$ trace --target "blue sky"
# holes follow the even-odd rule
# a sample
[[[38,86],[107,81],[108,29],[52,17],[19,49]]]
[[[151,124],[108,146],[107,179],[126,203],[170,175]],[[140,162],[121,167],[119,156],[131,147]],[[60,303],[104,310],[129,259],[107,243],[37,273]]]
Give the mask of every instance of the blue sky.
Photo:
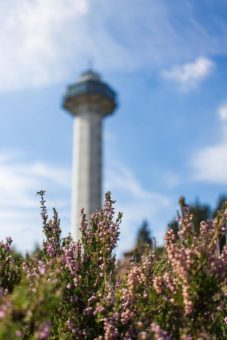
[[[49,208],[55,206],[60,213],[64,235],[70,231],[72,128],[72,117],[62,110],[62,98],[67,85],[77,80],[81,72],[85,70],[92,58],[94,67],[119,94],[119,106],[115,114],[106,119],[104,125],[104,191],[111,190],[113,198],[117,200],[117,209],[124,212],[119,252],[129,249],[133,244],[137,229],[143,220],[147,219],[154,235],[161,244],[167,223],[175,216],[179,196],[184,194],[190,203],[197,199],[214,207],[219,195],[226,192],[227,173],[227,5],[225,0],[177,1],[151,0],[20,0],[9,0],[0,4],[1,31],[0,36],[0,192],[0,239],[11,235],[19,249],[31,249],[35,242],[41,241],[41,228],[38,199],[35,194],[39,189],[45,189]]]

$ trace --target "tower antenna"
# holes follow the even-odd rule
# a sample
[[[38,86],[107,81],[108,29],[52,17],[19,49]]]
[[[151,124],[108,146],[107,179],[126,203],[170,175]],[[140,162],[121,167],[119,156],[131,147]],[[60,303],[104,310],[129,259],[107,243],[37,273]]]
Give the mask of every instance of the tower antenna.
[[[91,70],[92,72],[94,64],[94,59],[95,58],[91,57],[88,59],[88,70]]]

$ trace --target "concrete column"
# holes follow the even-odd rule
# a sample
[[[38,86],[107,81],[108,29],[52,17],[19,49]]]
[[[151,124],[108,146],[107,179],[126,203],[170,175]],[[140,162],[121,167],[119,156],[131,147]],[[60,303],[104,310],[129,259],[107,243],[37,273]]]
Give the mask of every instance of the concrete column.
[[[82,237],[79,229],[81,218],[81,210],[83,207],[89,217],[96,210],[101,208],[102,188],[102,119],[113,112],[117,105],[116,98],[116,94],[109,85],[102,81],[100,75],[92,70],[88,70],[83,72],[77,82],[68,86],[67,90],[64,96],[63,107],[73,115],[74,119],[73,163],[73,171],[72,175],[73,179],[72,194],[72,236],[74,240],[78,240]]]
[[[72,225],[73,239],[76,240],[80,239],[80,232],[79,228],[81,219],[81,209],[84,208],[86,213],[90,216],[94,211],[101,208],[102,186],[102,116],[97,109],[87,106],[81,108],[74,121],[73,164],[73,173],[72,202]]]

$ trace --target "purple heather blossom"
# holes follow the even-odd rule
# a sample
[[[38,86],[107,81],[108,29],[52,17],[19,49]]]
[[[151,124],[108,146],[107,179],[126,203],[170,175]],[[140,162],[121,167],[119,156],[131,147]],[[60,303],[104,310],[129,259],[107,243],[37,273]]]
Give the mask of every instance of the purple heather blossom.
[[[171,340],[171,338],[167,333],[166,331],[162,330],[160,326],[154,322],[151,325],[151,329],[154,334],[155,339],[158,340]]]
[[[16,330],[15,334],[17,338],[18,337],[22,337],[23,335],[23,334],[20,330]]]
[[[43,228],[46,238],[42,249],[33,255],[27,254],[22,263],[17,264],[11,249],[12,239],[0,243],[0,321],[5,318],[6,322],[0,322],[0,330],[12,327],[13,337],[21,337],[29,331],[28,337],[46,340],[52,335],[56,338],[109,340],[122,339],[127,340],[136,339],[143,340],[147,339],[170,340],[179,337],[183,340],[191,340],[192,336],[199,339],[202,335],[201,330],[206,326],[206,338],[213,337],[212,325],[217,320],[221,323],[220,332],[227,320],[224,313],[226,291],[224,287],[226,278],[227,256],[227,245],[217,251],[219,238],[226,230],[226,211],[213,221],[202,221],[199,235],[195,235],[189,207],[184,202],[179,219],[180,228],[178,237],[172,230],[167,231],[165,249],[162,254],[147,249],[138,261],[128,262],[122,274],[119,270],[112,252],[118,242],[120,218],[114,219],[113,200],[108,192],[103,209],[95,212],[89,220],[82,210],[81,226],[82,240],[74,243],[70,237],[61,239],[60,221],[55,210],[53,219],[49,223],[43,200],[42,205]],[[21,280],[18,286],[13,281],[18,270],[21,274]],[[51,319],[53,315],[53,327],[49,321],[43,322],[43,317]],[[16,328],[14,324],[15,315],[17,322]],[[195,323],[194,315],[199,315]],[[202,315],[199,309],[202,304]],[[41,315],[42,321],[38,320]]]
[[[51,325],[50,322],[45,322],[42,324],[41,325],[38,330],[38,335],[40,340],[45,340],[49,338],[50,333],[50,329]]]
[[[4,318],[5,316],[5,311],[1,309],[0,310],[0,320]]]

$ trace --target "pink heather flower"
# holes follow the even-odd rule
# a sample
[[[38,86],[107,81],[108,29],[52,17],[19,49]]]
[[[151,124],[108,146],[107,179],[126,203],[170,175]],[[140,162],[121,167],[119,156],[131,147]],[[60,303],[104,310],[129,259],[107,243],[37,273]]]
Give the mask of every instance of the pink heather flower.
[[[0,320],[4,318],[5,316],[5,311],[1,310],[0,311]]]
[[[157,294],[161,294],[163,289],[163,281],[162,277],[154,277],[153,281],[153,285],[155,290]]]
[[[15,333],[15,335],[18,337],[20,337],[24,334],[19,330],[18,329]]]
[[[225,316],[224,321],[227,325],[227,317],[226,318]]]
[[[39,271],[41,275],[45,275],[46,270],[45,266],[41,266],[43,267],[39,267]]]
[[[183,335],[182,338],[182,340],[192,340],[193,339],[192,336],[188,335]]]
[[[154,334],[154,339],[157,340],[171,340],[171,338],[168,334],[167,336],[167,332],[161,329],[159,325],[154,322],[151,325],[151,329]]]
[[[50,322],[44,322],[39,328],[39,339],[41,340],[45,340],[49,338],[50,332]]]
[[[144,331],[143,331],[139,333],[138,336],[138,340],[147,340],[148,338],[148,333]]]
[[[111,339],[115,339],[119,338],[119,333],[118,329],[115,325],[115,324],[114,320],[110,319],[104,319],[104,339],[107,340]]]

